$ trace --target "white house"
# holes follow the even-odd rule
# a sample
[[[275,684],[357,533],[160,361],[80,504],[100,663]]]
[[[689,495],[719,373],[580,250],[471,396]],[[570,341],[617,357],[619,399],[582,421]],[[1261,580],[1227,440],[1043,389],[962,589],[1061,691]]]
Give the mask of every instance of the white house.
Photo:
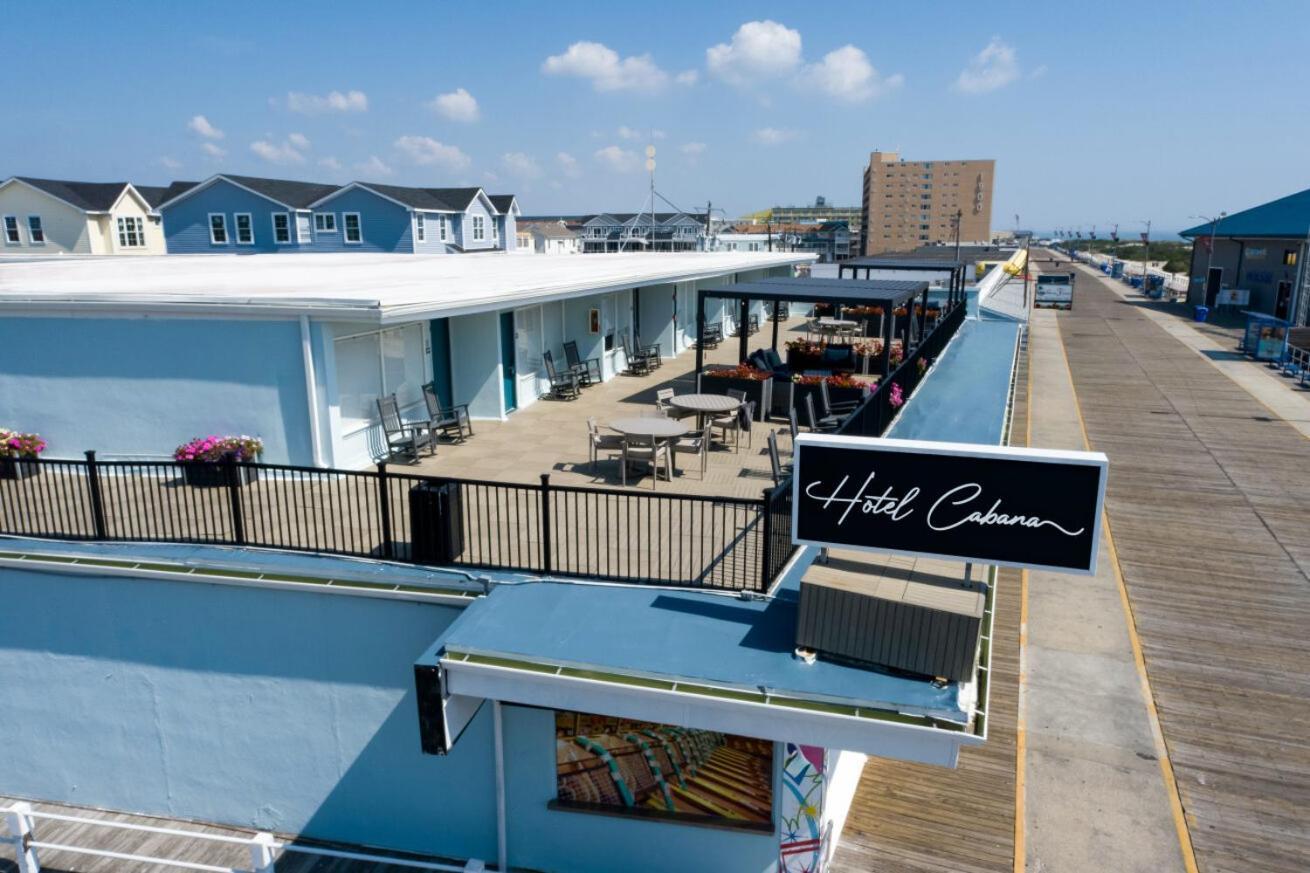
[[[126,182],[98,183],[12,177],[0,183],[0,255],[80,254],[107,255],[164,254],[166,249],[159,217],[154,208],[166,189],[135,186]]]

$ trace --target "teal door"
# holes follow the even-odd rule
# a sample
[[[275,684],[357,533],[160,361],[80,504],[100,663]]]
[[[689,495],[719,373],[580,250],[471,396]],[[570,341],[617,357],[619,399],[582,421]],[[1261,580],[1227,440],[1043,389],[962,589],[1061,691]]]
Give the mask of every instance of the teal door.
[[[504,404],[504,411],[509,412],[515,410],[517,405],[516,394],[517,378],[515,364],[515,322],[513,312],[502,312],[500,316],[500,339]]]

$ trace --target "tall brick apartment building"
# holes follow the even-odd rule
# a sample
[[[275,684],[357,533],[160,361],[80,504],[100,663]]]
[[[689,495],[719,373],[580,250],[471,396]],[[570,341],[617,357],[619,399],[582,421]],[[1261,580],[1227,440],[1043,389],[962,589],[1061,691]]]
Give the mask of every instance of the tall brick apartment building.
[[[864,172],[861,229],[864,255],[898,251],[908,251],[924,245],[955,241],[955,215],[960,214],[960,240],[965,243],[988,243],[991,238],[991,216],[995,160],[906,161],[894,152],[873,151]]]

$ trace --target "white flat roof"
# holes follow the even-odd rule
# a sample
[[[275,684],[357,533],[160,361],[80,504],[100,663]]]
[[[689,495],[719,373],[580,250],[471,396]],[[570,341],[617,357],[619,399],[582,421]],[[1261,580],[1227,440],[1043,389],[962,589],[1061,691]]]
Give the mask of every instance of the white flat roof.
[[[666,283],[693,281],[732,273],[813,261],[815,255],[798,253],[683,252],[514,257],[504,253],[437,255],[340,253],[326,254],[184,255],[93,257],[65,256],[34,260],[0,260],[0,311],[221,313],[246,317],[308,315],[318,318],[387,323],[500,309],[564,298]]]

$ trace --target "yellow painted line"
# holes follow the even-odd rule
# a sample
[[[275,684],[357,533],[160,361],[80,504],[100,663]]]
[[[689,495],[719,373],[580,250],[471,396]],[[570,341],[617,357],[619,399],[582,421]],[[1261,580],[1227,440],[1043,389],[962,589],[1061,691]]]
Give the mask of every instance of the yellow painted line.
[[[1135,664],[1141,686],[1157,754],[1157,758],[1168,797],[1185,869],[1189,873],[1197,873],[1198,869],[1187,821],[1178,790],[1177,782],[1161,727],[1130,600],[1122,573],[1107,511],[1103,510],[1102,519],[1111,563],[1124,612]],[[1079,424],[1085,447],[1090,450],[1091,446],[1063,340],[1061,335],[1060,349],[1068,371]]]

